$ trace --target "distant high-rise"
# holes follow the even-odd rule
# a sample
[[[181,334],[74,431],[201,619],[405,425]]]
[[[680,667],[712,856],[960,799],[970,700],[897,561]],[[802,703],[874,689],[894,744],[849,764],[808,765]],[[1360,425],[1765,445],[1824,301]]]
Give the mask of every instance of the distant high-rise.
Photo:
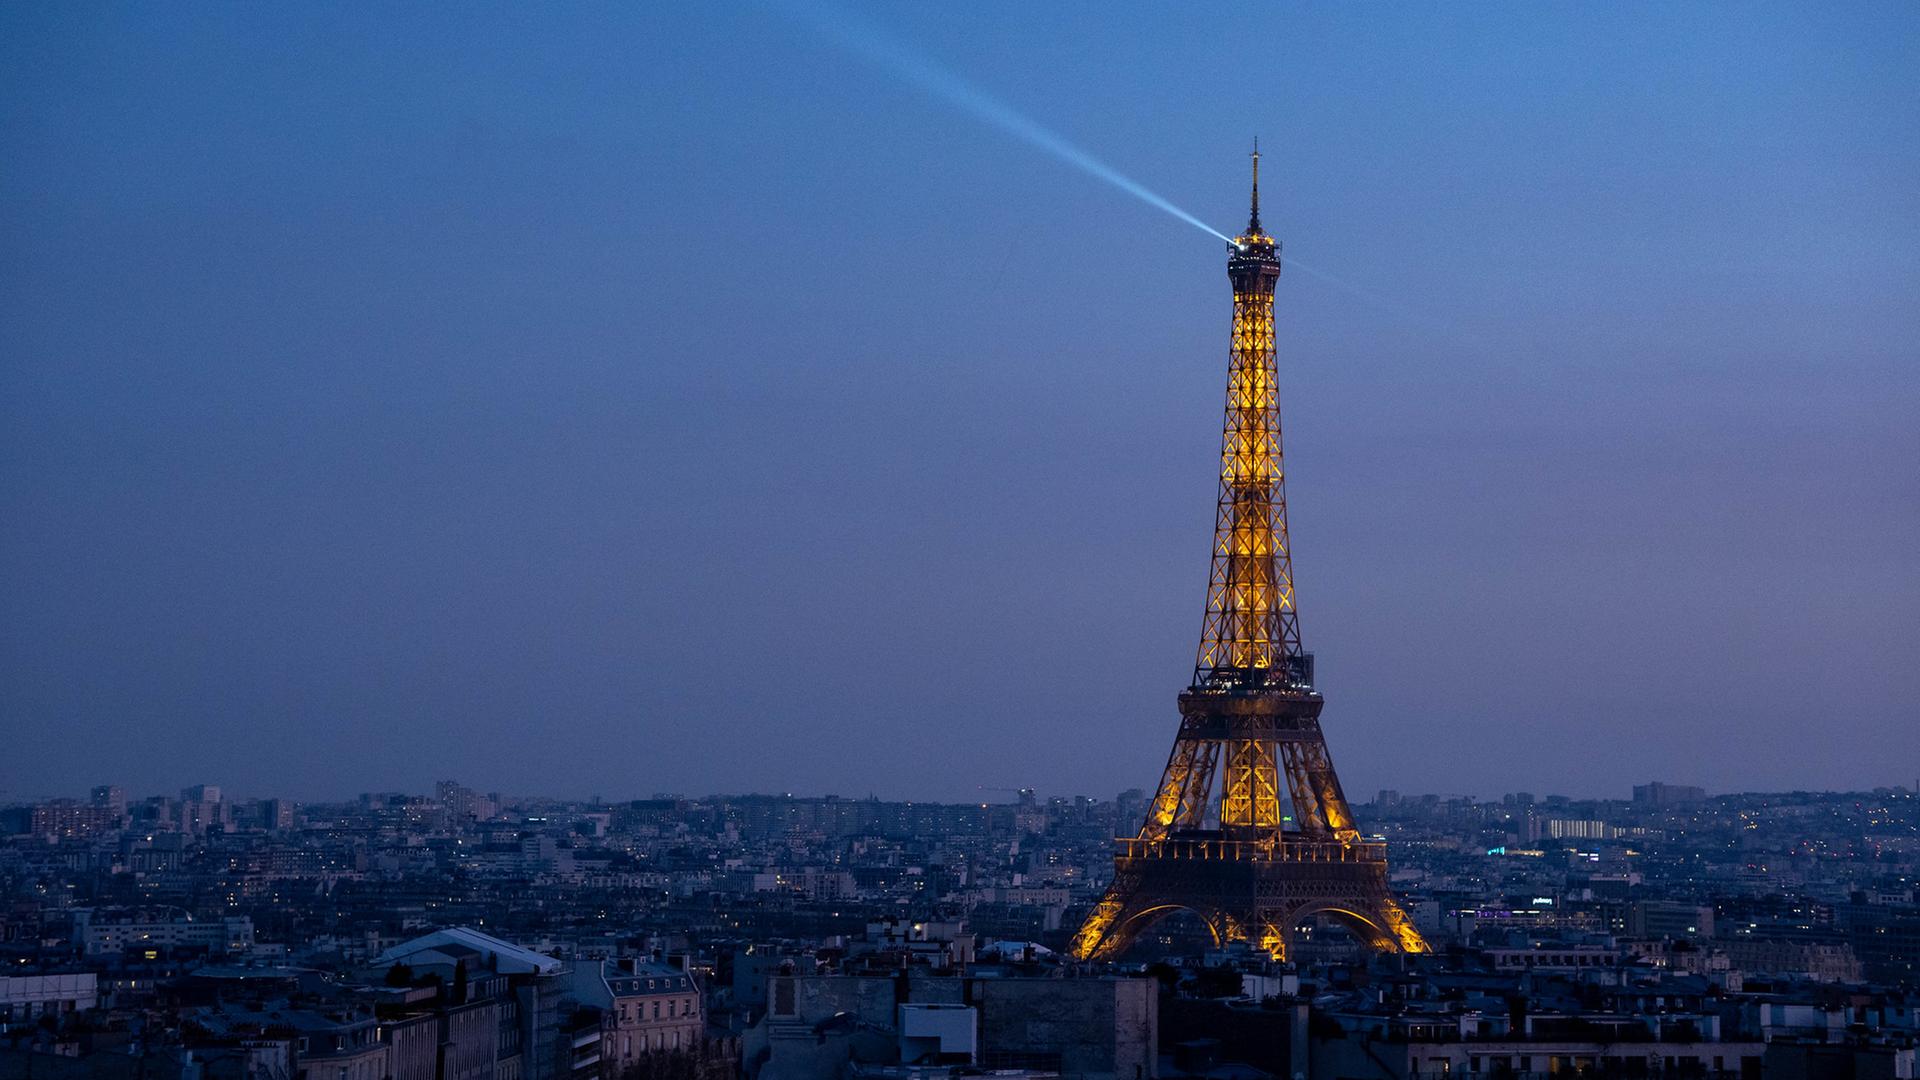
[[[124,789],[116,785],[102,785],[92,788],[90,800],[92,806],[109,809],[116,814],[124,813],[126,809],[126,798]]]
[[[186,787],[181,791],[179,822],[182,831],[192,834],[224,831],[229,821],[229,809],[223,799],[221,787],[203,784]]]
[[[1633,789],[1633,802],[1646,805],[1672,805],[1705,801],[1707,797],[1705,790],[1698,786],[1672,785],[1657,781],[1642,785],[1635,785]]]
[[[201,784],[188,787],[183,789],[180,796],[182,802],[218,803],[223,801],[221,788],[216,785]]]
[[[484,821],[492,818],[495,808],[491,799],[465,787],[456,781],[444,780],[437,783],[435,789],[437,799],[453,822]]]
[[[31,809],[27,829],[34,835],[54,839],[68,839],[85,838],[118,826],[121,813],[106,806],[79,803],[71,799],[56,799],[34,805]]]

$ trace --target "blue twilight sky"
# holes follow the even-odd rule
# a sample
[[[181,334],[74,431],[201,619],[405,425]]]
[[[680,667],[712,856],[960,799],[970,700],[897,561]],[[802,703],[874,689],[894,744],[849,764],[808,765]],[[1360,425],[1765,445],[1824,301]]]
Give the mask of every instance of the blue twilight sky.
[[[140,794],[197,782],[308,799],[458,780],[483,789],[584,795],[763,790],[964,799],[990,786],[1105,795],[1158,778],[1201,623],[1230,311],[1222,244],[878,70],[779,5],[5,4],[0,18],[0,801],[115,781]],[[1305,265],[1281,279],[1279,332],[1301,620],[1329,702],[1324,722],[1348,790],[1616,794],[1652,777],[1724,790],[1914,784],[1920,765],[1920,4],[1056,4],[873,5],[857,15],[1224,230],[1244,221],[1248,141],[1262,137],[1267,225]]]

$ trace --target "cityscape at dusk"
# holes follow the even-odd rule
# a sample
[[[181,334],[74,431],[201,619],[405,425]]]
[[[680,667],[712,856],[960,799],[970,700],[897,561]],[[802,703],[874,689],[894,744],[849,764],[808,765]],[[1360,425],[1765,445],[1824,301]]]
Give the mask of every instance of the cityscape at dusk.
[[[1851,1080],[1920,1078],[1920,255],[1920,8],[1909,4],[901,5],[755,0],[735,5],[10,5],[0,9],[0,888],[0,1080]]]

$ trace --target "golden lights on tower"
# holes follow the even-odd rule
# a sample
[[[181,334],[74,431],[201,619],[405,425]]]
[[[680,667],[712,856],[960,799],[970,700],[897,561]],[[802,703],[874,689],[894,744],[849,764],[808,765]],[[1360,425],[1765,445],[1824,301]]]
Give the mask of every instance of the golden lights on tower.
[[[1275,342],[1274,287],[1280,274],[1279,243],[1265,233],[1259,222],[1258,147],[1253,154],[1253,184],[1249,227],[1235,240],[1229,261],[1234,303],[1213,563],[1205,624],[1196,663],[1196,685],[1233,673],[1264,674],[1300,652],[1286,520]]]
[[[1275,288],[1281,271],[1280,244],[1260,227],[1257,146],[1248,226],[1229,248],[1228,271],[1233,288],[1233,318],[1220,459],[1216,523],[1204,623],[1193,680],[1180,699],[1181,727],[1138,835],[1116,839],[1115,878],[1073,938],[1072,954],[1082,960],[1115,957],[1148,926],[1175,909],[1197,914],[1216,943],[1244,941],[1282,960],[1300,921],[1320,915],[1340,922],[1370,947],[1419,953],[1429,950],[1388,888],[1385,844],[1361,837],[1331,764],[1318,719],[1324,701],[1313,687],[1311,658],[1301,648],[1289,546],[1275,348]]]

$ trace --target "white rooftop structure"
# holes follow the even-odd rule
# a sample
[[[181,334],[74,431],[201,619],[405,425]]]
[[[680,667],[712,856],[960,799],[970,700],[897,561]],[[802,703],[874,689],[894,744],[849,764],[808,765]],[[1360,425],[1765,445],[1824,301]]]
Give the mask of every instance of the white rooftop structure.
[[[565,962],[466,927],[453,927],[436,931],[404,942],[381,953],[373,962],[376,966],[404,963],[410,966],[441,964],[452,966],[463,960],[469,961],[469,969],[513,973],[557,974],[566,968]]]

